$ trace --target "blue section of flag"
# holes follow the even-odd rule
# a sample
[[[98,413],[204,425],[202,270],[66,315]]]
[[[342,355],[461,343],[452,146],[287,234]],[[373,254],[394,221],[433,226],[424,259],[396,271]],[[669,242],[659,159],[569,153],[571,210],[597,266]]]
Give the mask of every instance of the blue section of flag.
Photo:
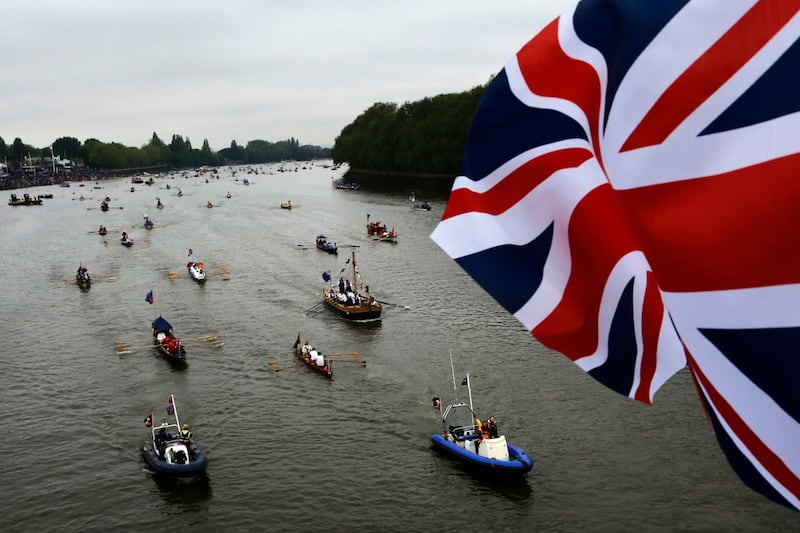
[[[146,427],[152,427],[153,423],[152,414],[150,414],[144,419],[144,423]]]
[[[152,290],[146,294],[145,300],[150,304],[152,304],[154,303],[154,299]]]
[[[168,415],[174,415],[174,405],[171,405],[171,404],[166,407],[166,411]]]
[[[329,282],[331,278],[330,272],[328,271],[326,271],[322,273],[322,278],[325,282]]]

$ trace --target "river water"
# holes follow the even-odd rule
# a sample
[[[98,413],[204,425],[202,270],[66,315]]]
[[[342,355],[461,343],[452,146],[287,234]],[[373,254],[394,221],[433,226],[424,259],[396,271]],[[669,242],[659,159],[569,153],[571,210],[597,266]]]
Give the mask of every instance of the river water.
[[[6,192],[55,193],[42,207],[0,207],[0,303],[2,444],[1,531],[233,531],[455,531],[474,528],[508,531],[796,531],[800,516],[750,491],[734,476],[717,446],[687,372],[681,372],[663,387],[652,407],[637,404],[602,387],[563,356],[542,347],[428,238],[444,210],[447,193],[425,192],[434,207],[430,212],[411,209],[408,189],[333,190],[329,182],[342,173],[320,163],[223,168],[216,174],[177,173],[158,176],[153,186],[135,185],[123,178],[67,188],[53,187]],[[441,428],[431,397],[452,398],[451,353],[458,381],[469,371],[476,412],[496,416],[501,432],[535,459],[534,468],[524,480],[496,482],[473,474],[431,448],[430,436]],[[142,421],[152,409],[158,424],[170,394],[174,394],[182,422],[191,422],[196,439],[211,458],[205,479],[169,483],[150,475],[138,451],[149,434]],[[353,249],[365,284],[386,305],[381,323],[350,324],[326,310],[318,310],[323,270],[337,276]],[[176,372],[149,350],[117,354],[113,342],[149,339],[151,320],[160,313],[171,322],[178,337],[221,336],[225,346],[188,348],[189,369]],[[302,368],[266,364],[286,358],[298,333],[326,353],[356,352],[367,365],[335,363],[333,381]],[[398,244],[368,241],[365,235],[366,214],[398,230]],[[211,274],[204,287],[186,277],[187,249]],[[312,247],[319,232],[343,246],[337,258]],[[81,261],[95,280],[86,293],[71,283]],[[131,249],[118,245],[123,230],[136,241]],[[156,222],[152,232],[141,227],[145,212]],[[99,199],[110,196],[112,209],[99,211]],[[95,232],[101,223],[110,229],[105,239]],[[155,302],[149,306],[144,297],[152,289]],[[278,207],[291,199],[293,210]],[[166,208],[155,209],[157,196]]]

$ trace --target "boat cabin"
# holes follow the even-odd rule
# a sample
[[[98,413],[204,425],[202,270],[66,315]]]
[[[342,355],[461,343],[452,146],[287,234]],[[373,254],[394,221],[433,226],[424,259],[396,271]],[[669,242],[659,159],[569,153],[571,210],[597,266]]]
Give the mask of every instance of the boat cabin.
[[[505,461],[509,461],[509,452],[505,436],[501,435],[490,439],[482,439],[480,429],[475,425],[476,415],[465,402],[448,405],[443,414],[444,433],[449,441],[466,450],[486,458]],[[481,443],[476,447],[476,441]]]
[[[190,453],[190,449],[186,440],[180,438],[180,427],[176,424],[163,423],[159,426],[152,428],[152,433],[153,449],[156,450],[160,459],[171,465],[179,465],[188,464],[191,458]]]

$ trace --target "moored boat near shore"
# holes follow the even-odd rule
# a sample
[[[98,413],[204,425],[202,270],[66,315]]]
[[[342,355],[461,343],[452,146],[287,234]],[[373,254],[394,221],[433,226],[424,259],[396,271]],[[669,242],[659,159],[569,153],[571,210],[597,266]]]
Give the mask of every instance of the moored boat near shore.
[[[8,205],[13,206],[23,206],[42,205],[43,203],[41,197],[32,197],[26,192],[21,199],[15,194],[11,194],[9,200]]]

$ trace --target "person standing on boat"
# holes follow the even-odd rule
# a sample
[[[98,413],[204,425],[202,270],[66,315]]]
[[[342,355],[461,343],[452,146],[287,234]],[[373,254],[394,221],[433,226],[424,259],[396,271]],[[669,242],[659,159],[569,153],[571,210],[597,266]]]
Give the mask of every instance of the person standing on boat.
[[[479,450],[479,446],[483,439],[483,435],[481,430],[482,424],[480,420],[476,418],[474,421],[474,433],[477,437],[473,440],[475,447],[475,453],[477,454]]]
[[[345,291],[345,283],[342,277],[339,281],[338,284],[339,292],[343,294]]]
[[[495,420],[494,416],[490,416],[489,420],[487,422],[488,438],[498,438],[498,429]]]
[[[164,459],[164,455],[166,444],[168,440],[168,436],[166,433],[165,428],[162,427],[158,433],[155,438],[155,443],[159,457],[163,460]]]

